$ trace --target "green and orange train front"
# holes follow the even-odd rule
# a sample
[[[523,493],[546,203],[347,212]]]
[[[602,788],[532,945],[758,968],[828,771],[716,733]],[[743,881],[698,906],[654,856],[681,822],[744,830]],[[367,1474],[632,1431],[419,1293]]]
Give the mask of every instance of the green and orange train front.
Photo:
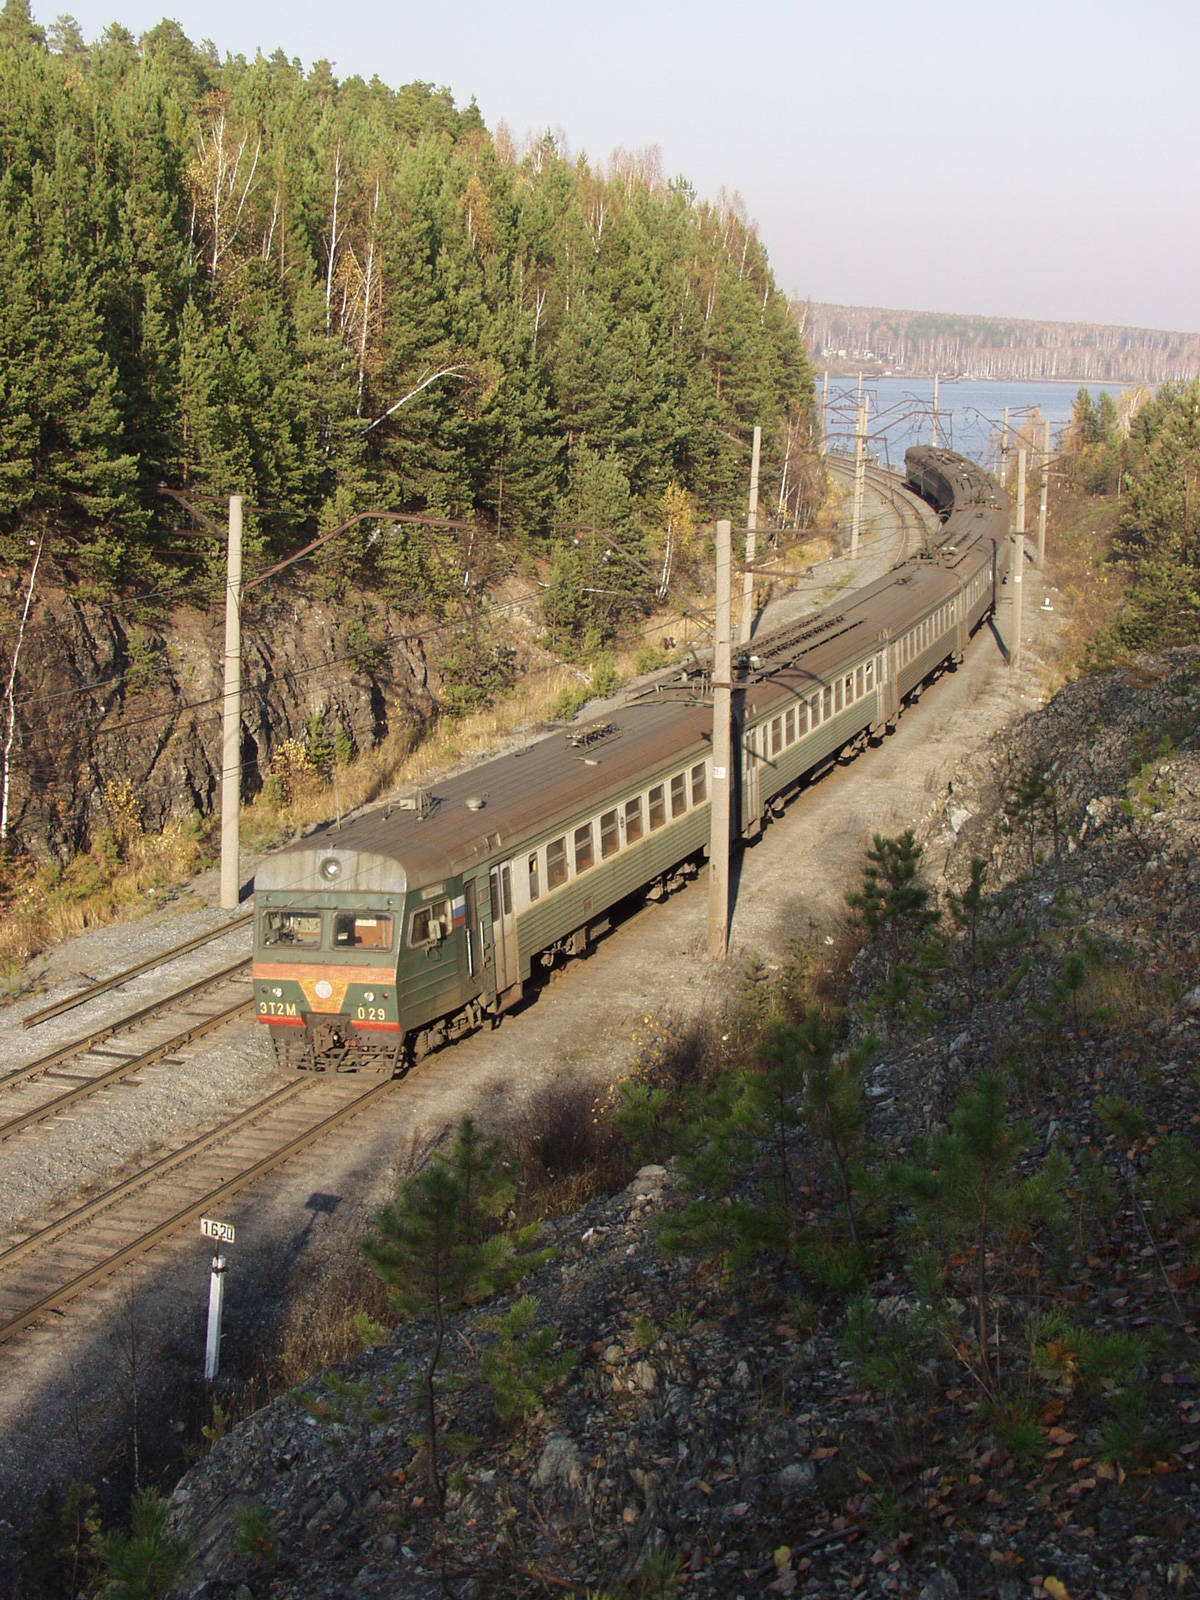
[[[253,980],[257,1020],[271,1028],[281,1058],[296,1063],[315,1050],[317,1058],[342,1057],[349,1066],[376,1056],[397,1054],[408,1029],[439,1006],[452,1007],[459,997],[460,977],[455,947],[456,912],[461,923],[461,892],[452,894],[447,883],[409,894],[404,868],[398,861],[372,852],[346,851],[324,842],[267,859],[256,876],[256,917]]]

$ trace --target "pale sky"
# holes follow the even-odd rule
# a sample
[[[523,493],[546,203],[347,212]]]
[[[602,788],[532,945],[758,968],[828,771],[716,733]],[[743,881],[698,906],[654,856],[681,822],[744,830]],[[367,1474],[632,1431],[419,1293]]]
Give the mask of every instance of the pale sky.
[[[616,147],[659,146],[666,175],[684,174],[703,196],[738,189],[764,238],[780,288],[819,299],[907,308],[1120,323],[1200,332],[1200,6],[1193,0],[1014,0],[994,6],[933,0],[769,0],[749,8],[696,0],[688,8],[650,0],[530,5],[463,0],[417,5],[376,0],[283,6],[260,0],[164,0],[189,37],[212,38],[223,55],[280,49],[304,62],[330,58],[339,77],[376,74],[393,86],[416,78],[447,86],[462,105],[474,95],[490,128],[503,118],[515,134],[561,130],[573,152],[604,160]],[[33,0],[34,15],[45,25],[67,4],[90,41],[113,19],[139,34],[165,14],[163,0]]]

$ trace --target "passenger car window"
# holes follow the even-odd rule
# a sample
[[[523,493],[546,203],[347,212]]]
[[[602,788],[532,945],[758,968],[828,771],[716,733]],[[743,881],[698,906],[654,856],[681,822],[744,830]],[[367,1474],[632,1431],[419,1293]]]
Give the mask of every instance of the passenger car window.
[[[373,913],[342,912],[335,914],[333,924],[333,948],[352,948],[382,950],[390,950],[393,934],[393,920],[392,916]]]
[[[410,926],[410,946],[414,948],[438,942],[449,935],[451,927],[450,901],[443,899],[421,907],[413,913]]]
[[[671,779],[671,812],[672,818],[678,817],[686,811],[687,805],[685,775],[681,773]]]
[[[691,782],[692,802],[693,806],[702,803],[706,797],[706,771],[705,766],[702,762],[691,769]]]
[[[777,755],[782,747],[782,718],[776,717],[770,725],[770,751],[772,756]]]
[[[271,910],[264,913],[261,928],[261,938],[264,946],[297,945],[312,947],[319,945],[321,937],[321,913],[316,911]]]
[[[592,823],[576,829],[574,835],[574,863],[576,875],[593,866],[594,854]]]
[[[528,857],[529,896],[530,902],[534,902],[539,898],[540,890],[539,863],[536,851]]]
[[[605,859],[616,853],[619,849],[619,837],[618,814],[615,809],[602,814],[600,819],[601,837],[601,856]]]
[[[796,723],[797,715],[796,708],[792,707],[785,714],[785,743],[789,745],[796,740]]]
[[[665,802],[665,791],[664,786],[660,784],[651,788],[648,793],[649,828],[652,831],[662,826],[666,821]]]
[[[567,881],[568,873],[565,836],[546,845],[547,881],[549,889],[555,889]]]
[[[640,795],[627,801],[624,809],[626,842],[633,842],[642,836],[643,824]]]

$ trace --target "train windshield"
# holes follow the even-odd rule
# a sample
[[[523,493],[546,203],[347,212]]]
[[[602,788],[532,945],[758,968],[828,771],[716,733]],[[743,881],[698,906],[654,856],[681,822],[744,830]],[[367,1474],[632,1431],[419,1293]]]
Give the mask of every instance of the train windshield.
[[[335,949],[356,949],[378,951],[385,951],[391,948],[394,924],[392,916],[373,912],[340,912],[335,914],[333,921],[333,945]]]
[[[321,939],[322,917],[320,911],[269,910],[263,913],[261,928],[261,941],[264,946],[300,946],[317,947]]]

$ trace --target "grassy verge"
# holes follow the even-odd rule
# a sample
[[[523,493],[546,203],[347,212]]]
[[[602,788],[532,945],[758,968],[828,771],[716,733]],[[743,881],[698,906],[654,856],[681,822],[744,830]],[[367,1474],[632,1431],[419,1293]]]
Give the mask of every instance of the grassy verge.
[[[67,865],[39,866],[25,858],[0,856],[0,990],[17,987],[22,966],[31,958],[63,940],[99,926],[143,915],[161,903],[160,896],[175,890],[214,860],[211,824],[197,819],[170,825],[159,835],[146,835],[139,830],[107,824],[91,849],[74,857]]]
[[[1116,496],[1088,494],[1059,479],[1052,482],[1047,529],[1048,568],[1058,587],[1059,634],[1051,658],[1053,691],[1089,665],[1091,644],[1111,623],[1121,608],[1126,585],[1122,571],[1108,562],[1120,511]]]

